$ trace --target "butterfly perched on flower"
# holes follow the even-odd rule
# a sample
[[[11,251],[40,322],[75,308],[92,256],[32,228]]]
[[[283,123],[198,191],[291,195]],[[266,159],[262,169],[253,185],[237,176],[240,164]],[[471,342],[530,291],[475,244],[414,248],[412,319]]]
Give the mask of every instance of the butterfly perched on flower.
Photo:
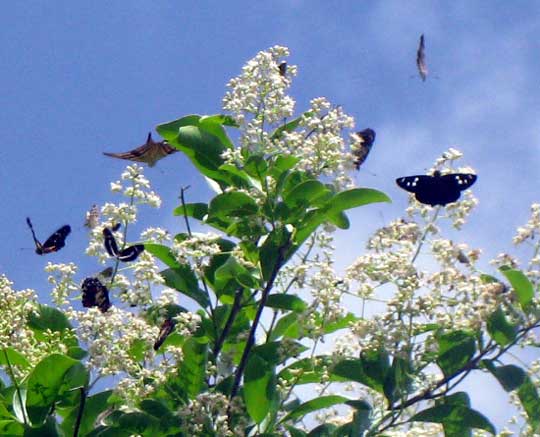
[[[149,167],[153,167],[157,161],[169,155],[178,151],[177,149],[171,146],[165,141],[154,142],[152,138],[151,132],[149,132],[146,143],[139,147],[127,152],[119,153],[103,152],[106,156],[139,162],[143,162],[149,165]]]
[[[60,250],[61,248],[65,246],[65,240],[71,231],[71,227],[69,225],[65,225],[60,228],[47,238],[43,244],[37,239],[35,234],[31,220],[27,216],[26,220],[29,227],[32,233],[33,238],[36,248],[35,252],[39,255],[42,255]]]
[[[106,287],[100,282],[98,278],[90,277],[84,280],[81,287],[82,295],[82,305],[87,308],[94,307],[98,307],[101,312],[104,313],[112,306],[109,299],[109,293]]]
[[[354,164],[357,171],[360,167],[366,159],[371,149],[375,139],[376,135],[375,130],[368,128],[361,131],[356,132],[356,136],[360,139],[360,144],[354,146],[353,152],[352,152],[355,157]]]
[[[156,352],[170,334],[172,333],[174,329],[176,324],[174,320],[170,318],[166,318],[160,327],[160,331],[156,340],[153,346],[154,351],[155,350]]]
[[[94,204],[89,211],[86,212],[85,221],[84,226],[89,227],[87,228],[92,229],[97,226],[99,222],[100,214],[98,207]]]
[[[138,244],[129,246],[119,251],[118,245],[115,238],[113,234],[113,230],[117,230],[119,226],[115,226],[112,230],[106,227],[103,230],[104,242],[104,246],[107,252],[110,256],[115,258],[122,262],[126,262],[135,260],[144,250],[144,244]]]
[[[415,194],[416,200],[423,204],[427,204],[432,206],[439,205],[443,206],[458,200],[462,191],[466,190],[475,183],[478,175],[466,173],[454,173],[442,175],[439,171],[435,171],[432,175],[419,175],[403,177],[396,179],[396,184],[405,190]]]
[[[418,72],[422,80],[425,81],[427,77],[428,72],[425,55],[425,45],[424,36],[423,33],[420,37],[419,48],[418,46],[416,62],[417,64]]]

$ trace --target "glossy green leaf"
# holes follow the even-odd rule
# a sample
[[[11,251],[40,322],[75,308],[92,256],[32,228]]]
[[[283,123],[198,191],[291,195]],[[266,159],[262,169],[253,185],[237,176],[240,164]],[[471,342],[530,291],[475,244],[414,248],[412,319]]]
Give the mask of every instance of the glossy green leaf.
[[[233,257],[229,257],[226,262],[215,271],[215,286],[222,289],[226,283],[233,280],[240,285],[246,288],[252,289],[260,287],[258,279],[253,276],[248,269],[241,264]]]
[[[533,429],[540,429],[540,400],[536,386],[526,374],[523,382],[518,389],[517,393],[521,403],[528,417],[528,421],[531,425]]]
[[[255,215],[258,211],[258,205],[251,197],[244,193],[232,191],[218,195],[210,201],[208,215],[210,220],[214,218],[223,219],[229,219],[232,217],[243,217]]]
[[[274,366],[269,363],[257,354],[252,354],[249,359],[245,369],[243,394],[247,410],[251,418],[257,423],[261,423],[270,411],[276,394],[276,382]]]
[[[401,399],[404,399],[412,391],[412,363],[406,359],[395,356],[393,359],[391,367],[387,373],[384,383],[384,394],[391,404]]]
[[[335,213],[328,213],[326,214],[328,221],[337,227],[341,229],[349,229],[350,225],[350,222],[347,216],[344,212],[341,211],[334,214]]]
[[[72,328],[65,314],[61,311],[55,308],[44,305],[38,305],[37,315],[31,312],[28,317],[28,326],[34,331],[43,331],[50,330],[54,332],[61,332]]]
[[[167,269],[159,273],[164,279],[167,286],[176,290],[194,300],[205,309],[209,305],[210,301],[206,291],[198,287],[198,282],[194,273],[188,265],[180,265],[179,267]]]
[[[65,378],[69,376],[69,370],[80,362],[60,354],[50,354],[40,361],[29,375],[27,385],[26,408],[30,419],[33,424],[39,424],[44,422],[52,405],[57,399],[61,388],[66,383]]]
[[[256,346],[251,351],[256,354],[270,364],[276,366],[283,363],[287,360],[298,356],[303,352],[307,350],[307,347],[298,342],[291,342],[289,341],[285,343],[278,341],[272,341],[274,342],[269,342]]]
[[[206,365],[208,358],[208,345],[197,342],[195,338],[189,338],[184,344],[183,349],[183,360],[178,373],[179,381],[184,392],[191,398],[195,398],[203,389],[206,385],[205,379],[206,377]]]
[[[334,395],[330,395],[326,396],[321,396],[301,404],[301,405],[292,411],[284,417],[281,421],[282,422],[292,421],[295,422],[300,419],[304,418],[307,414],[326,408],[349,401],[350,400],[342,396]]]
[[[422,411],[414,415],[409,421],[412,422],[425,422],[440,423],[444,425],[449,424],[454,430],[454,434],[456,429],[463,430],[461,435],[465,435],[469,428],[481,429],[496,435],[496,429],[487,418],[477,411],[462,405],[442,404]]]
[[[482,363],[499,382],[506,392],[510,392],[519,388],[522,384],[526,382],[527,375],[525,371],[518,366],[514,365],[508,365],[498,366],[491,360],[483,360]]]
[[[329,208],[328,212],[334,213],[354,208],[373,203],[384,202],[391,202],[391,199],[385,194],[377,190],[366,188],[358,188],[340,192],[333,197],[329,202],[328,207]]]
[[[284,316],[279,319],[271,333],[270,338],[271,340],[275,340],[281,337],[290,338],[299,338],[301,333],[298,317],[296,313],[292,312]]]
[[[171,143],[177,138],[180,128],[186,126],[198,126],[201,116],[197,115],[189,115],[173,121],[160,124],[156,127],[156,131],[166,140]]]
[[[336,425],[332,424],[323,424],[316,427],[308,433],[307,437],[334,437],[334,433],[335,433],[338,427]]]
[[[474,337],[470,334],[464,331],[454,331],[437,337],[439,348],[437,363],[443,372],[445,376],[448,376],[464,367],[473,356],[476,350],[475,341]]]
[[[273,274],[276,273],[286,260],[285,255],[290,243],[291,234],[287,228],[284,227],[273,230],[268,236],[260,249],[260,256],[259,256],[263,280],[268,281]]]
[[[180,267],[176,257],[170,248],[167,246],[155,243],[145,243],[144,245],[146,251],[161,261],[166,265],[171,268],[176,268]]]
[[[173,215],[177,216],[181,216],[192,217],[198,220],[203,220],[208,213],[208,205],[205,203],[188,203],[188,204],[177,206],[173,211]]]
[[[94,423],[99,415],[108,408],[107,401],[112,394],[112,390],[108,390],[88,397],[85,402],[80,427],[80,435],[84,436],[85,435],[94,429]],[[75,406],[70,410],[69,414],[65,416],[61,424],[62,429],[67,436],[72,435],[79,412],[79,406]],[[78,394],[81,394],[79,390]]]
[[[505,346],[509,344],[515,340],[517,333],[516,327],[509,323],[506,317],[504,312],[500,306],[489,317],[487,321],[487,329],[491,337],[501,346]]]
[[[305,208],[311,207],[316,203],[318,199],[327,199],[331,193],[326,186],[319,181],[311,179],[302,182],[297,185],[284,196],[284,201],[290,209],[301,208],[307,209]]]
[[[305,118],[311,117],[314,113],[307,111],[300,116],[292,120],[277,128],[271,135],[271,139],[280,139],[283,135],[284,132],[291,132],[295,130]]]
[[[302,312],[306,309],[308,305],[299,297],[295,295],[279,293],[280,294],[270,294],[267,299],[266,306],[276,309],[287,310],[298,312]]]
[[[11,347],[6,347],[1,349],[0,350],[0,365],[4,366],[8,365],[15,366],[19,366],[26,369],[30,364],[26,358],[18,351]]]
[[[522,308],[525,309],[529,306],[534,296],[534,289],[532,284],[524,273],[518,270],[507,268],[501,268],[500,270],[503,275],[508,279],[515,292],[519,302]]]
[[[332,358],[329,356],[315,356],[301,359],[282,369],[279,373],[279,378],[284,380],[294,385],[298,385],[312,383],[319,383],[323,377],[326,377],[328,370],[333,364]]]
[[[255,178],[261,182],[266,175],[269,167],[267,160],[261,155],[250,155],[245,162],[244,166],[244,170],[251,176]]]
[[[0,435],[8,437],[24,436],[24,426],[20,423],[15,420],[5,419],[7,420],[0,420]]]
[[[26,437],[63,437],[53,417],[49,416],[45,422],[41,426],[35,427],[26,427],[23,436]]]

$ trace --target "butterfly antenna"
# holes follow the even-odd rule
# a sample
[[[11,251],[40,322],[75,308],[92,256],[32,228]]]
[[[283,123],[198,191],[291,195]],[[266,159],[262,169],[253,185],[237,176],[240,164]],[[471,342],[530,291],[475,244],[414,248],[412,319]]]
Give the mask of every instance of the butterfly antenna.
[[[31,230],[34,241],[37,245],[41,245],[41,244],[37,238],[35,234],[33,226],[31,221],[29,217],[27,217],[26,220],[27,224]]]

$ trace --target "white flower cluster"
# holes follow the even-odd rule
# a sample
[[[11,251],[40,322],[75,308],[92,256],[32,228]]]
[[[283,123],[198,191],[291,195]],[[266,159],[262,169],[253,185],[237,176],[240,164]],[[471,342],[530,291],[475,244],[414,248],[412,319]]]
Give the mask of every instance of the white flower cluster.
[[[174,241],[171,249],[180,264],[191,264],[200,273],[202,273],[203,268],[209,265],[211,257],[222,252],[217,242],[221,236],[213,233],[200,234],[202,233],[193,233],[191,237],[181,241],[176,240]]]
[[[199,314],[191,312],[180,312],[174,319],[176,323],[175,328],[176,332],[183,336],[188,336],[194,333],[197,329],[201,322],[201,317]]]
[[[48,277],[48,282],[53,285],[51,295],[53,302],[59,306],[65,305],[69,305],[69,296],[79,289],[73,278],[77,271],[77,267],[74,263],[64,264],[63,263],[55,264],[48,262],[45,268],[46,272],[51,273]]]

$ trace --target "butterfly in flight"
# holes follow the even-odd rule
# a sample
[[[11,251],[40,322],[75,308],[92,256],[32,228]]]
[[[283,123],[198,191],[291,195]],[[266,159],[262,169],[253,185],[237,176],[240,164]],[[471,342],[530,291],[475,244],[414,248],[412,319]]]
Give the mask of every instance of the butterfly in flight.
[[[106,227],[103,229],[104,241],[104,246],[107,252],[110,256],[115,258],[122,262],[126,262],[135,260],[144,250],[144,244],[138,244],[129,246],[119,251],[118,245],[112,231],[119,229],[119,225],[115,225],[112,230]]]
[[[422,80],[425,81],[428,75],[428,71],[425,56],[425,47],[424,36],[423,33],[420,37],[419,48],[418,46],[416,62],[417,64],[418,72]]]
[[[65,240],[71,231],[71,227],[69,225],[65,225],[60,228],[47,238],[43,244],[37,239],[35,234],[31,220],[27,216],[26,220],[29,227],[32,233],[33,238],[36,248],[35,252],[39,255],[42,255],[60,250],[61,248],[65,246]]]
[[[285,62],[281,62],[278,66],[280,76],[284,77],[286,76],[287,68],[287,63]]]
[[[146,143],[139,147],[127,152],[121,153],[104,152],[104,155],[116,158],[139,162],[143,162],[149,165],[149,167],[153,167],[157,161],[169,155],[178,151],[177,149],[171,146],[165,141],[154,142],[152,138],[151,131],[148,135]]]
[[[94,204],[89,211],[86,212],[85,222],[84,224],[87,228],[91,229],[95,228],[98,224],[99,223],[100,213],[98,207]]]
[[[396,179],[396,184],[405,190],[415,194],[416,200],[423,204],[427,204],[432,206],[439,205],[443,206],[458,200],[462,191],[466,190],[475,183],[478,175],[465,173],[454,173],[442,175],[439,171],[435,171],[432,175],[419,175],[403,177]]]
[[[156,352],[170,334],[172,333],[174,329],[176,324],[173,319],[169,318],[166,318],[160,327],[160,331],[156,340],[153,346],[154,351],[155,350]]]
[[[96,278],[91,277],[85,279],[81,287],[82,293],[82,305],[87,308],[94,307],[98,307],[101,312],[104,313],[112,306],[109,299],[109,293],[106,287]]]
[[[356,133],[361,141],[361,145],[360,143],[353,152],[355,159],[354,164],[357,171],[360,167],[367,158],[375,139],[376,135],[375,131],[369,128],[368,128]]]

